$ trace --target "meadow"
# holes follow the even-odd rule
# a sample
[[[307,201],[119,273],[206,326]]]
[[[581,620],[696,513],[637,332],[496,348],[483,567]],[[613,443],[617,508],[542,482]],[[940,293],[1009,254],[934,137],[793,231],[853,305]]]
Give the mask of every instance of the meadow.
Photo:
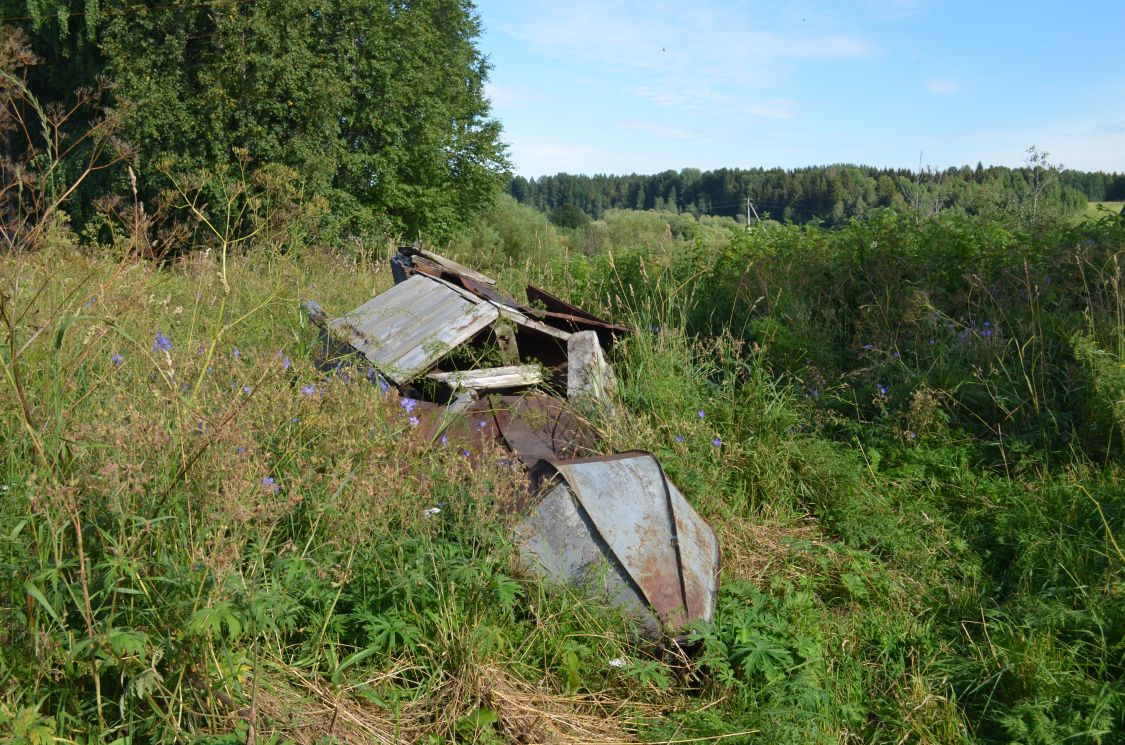
[[[1107,209],[1111,213],[1120,214],[1125,207],[1125,201],[1089,201],[1081,216],[1086,219],[1102,217]]]
[[[3,255],[0,513],[0,730],[18,742],[948,742],[1123,742],[1125,730],[1125,457],[1125,225],[1120,217],[1034,223],[877,211],[837,228],[770,223],[753,226],[669,212],[610,211],[581,230],[558,229],[539,213],[501,196],[469,232],[438,249],[518,290],[527,280],[636,329],[613,352],[626,419],[604,430],[604,449],[648,448],[721,538],[722,584],[715,622],[690,629],[694,654],[639,640],[629,618],[516,571],[508,525],[493,507],[523,485],[499,451],[466,455],[410,438],[407,414],[356,368],[325,374],[312,365],[318,339],[299,305],[312,297],[336,315],[390,286],[385,248],[319,247],[301,231],[265,230],[244,241],[204,240],[158,262],[140,257],[136,235],[83,242],[59,220],[28,250]]]

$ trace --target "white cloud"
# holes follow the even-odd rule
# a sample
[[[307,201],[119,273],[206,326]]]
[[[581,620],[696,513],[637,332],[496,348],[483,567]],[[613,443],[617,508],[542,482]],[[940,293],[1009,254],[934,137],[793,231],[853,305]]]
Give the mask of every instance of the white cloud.
[[[936,95],[950,95],[958,92],[962,89],[960,83],[948,79],[938,78],[925,80],[924,85],[925,89],[929,92]]]

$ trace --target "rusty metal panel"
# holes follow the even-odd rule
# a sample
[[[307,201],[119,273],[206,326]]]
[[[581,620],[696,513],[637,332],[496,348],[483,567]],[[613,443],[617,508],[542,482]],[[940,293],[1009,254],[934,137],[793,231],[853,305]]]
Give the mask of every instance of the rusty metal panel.
[[[597,437],[587,422],[563,400],[545,395],[491,397],[488,401],[499,432],[508,448],[526,465],[533,466],[540,460],[554,461],[586,456],[593,452]]]
[[[424,372],[454,348],[497,320],[499,313],[494,304],[479,300],[440,281],[420,275],[414,275],[345,315],[329,322],[328,327],[333,336],[357,349],[383,373],[397,384],[402,384]]]
[[[538,287],[528,284],[526,288],[526,295],[530,305],[541,305],[545,310],[541,316],[544,322],[572,331],[594,330],[598,335],[601,342],[607,349],[611,348],[617,335],[624,335],[630,333],[629,328],[605,320],[565,301]]]
[[[665,481],[670,493],[672,510],[675,516],[677,539],[688,620],[699,619],[710,622],[717,601],[718,583],[718,572],[721,562],[721,555],[717,537],[711,526],[698,514],[672,482],[665,477]]]
[[[654,455],[634,452],[621,455],[554,463],[605,544],[624,568],[663,623],[672,629],[696,619],[710,620],[715,604],[719,558],[717,543],[713,530],[687,503],[666,477]]]

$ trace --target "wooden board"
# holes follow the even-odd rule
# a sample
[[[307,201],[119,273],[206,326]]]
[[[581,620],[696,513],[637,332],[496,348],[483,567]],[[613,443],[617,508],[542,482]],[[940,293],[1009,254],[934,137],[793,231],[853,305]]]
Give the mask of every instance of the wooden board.
[[[469,389],[481,391],[530,386],[543,382],[543,375],[540,367],[532,365],[509,366],[450,372],[430,373],[427,377],[434,380],[445,383],[456,389]]]

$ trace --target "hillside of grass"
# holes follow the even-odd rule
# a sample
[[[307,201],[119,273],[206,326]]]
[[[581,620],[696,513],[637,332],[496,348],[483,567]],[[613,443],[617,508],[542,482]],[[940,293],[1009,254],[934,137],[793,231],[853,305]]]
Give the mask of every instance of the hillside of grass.
[[[724,562],[714,623],[691,628],[691,654],[641,640],[628,617],[516,571],[509,524],[494,508],[525,484],[501,452],[462,453],[413,437],[409,417],[358,368],[323,374],[312,365],[318,339],[299,303],[313,297],[335,316],[390,286],[384,250],[312,247],[302,237],[204,243],[160,264],[138,258],[135,238],[83,243],[60,222],[41,234],[32,250],[3,254],[0,410],[0,732],[19,742],[787,742],[1122,742],[1125,729],[1125,335],[1125,224],[1112,214],[1077,224],[1017,224],[948,215],[928,219],[887,211],[836,229],[766,223],[748,231],[729,220],[656,212],[611,211],[580,230],[557,229],[539,214],[502,197],[465,237],[436,248],[516,289],[527,280],[637,330],[613,350],[625,420],[605,429],[605,450],[648,448],[720,537]]]

